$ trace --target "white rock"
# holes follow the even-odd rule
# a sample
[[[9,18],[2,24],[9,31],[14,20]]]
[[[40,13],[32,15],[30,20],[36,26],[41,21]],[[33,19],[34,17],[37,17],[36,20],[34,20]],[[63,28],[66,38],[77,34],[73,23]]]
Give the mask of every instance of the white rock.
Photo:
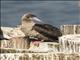
[[[14,28],[10,27],[1,27],[2,31],[3,31],[3,35],[5,38],[9,39],[13,37],[21,37],[25,36],[24,33],[20,30],[20,26],[19,28],[13,27]]]

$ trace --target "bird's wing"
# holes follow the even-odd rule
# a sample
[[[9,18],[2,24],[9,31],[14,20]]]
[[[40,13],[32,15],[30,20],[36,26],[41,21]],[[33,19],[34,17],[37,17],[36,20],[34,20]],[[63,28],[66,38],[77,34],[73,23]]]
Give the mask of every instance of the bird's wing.
[[[57,28],[52,26],[53,25],[45,24],[36,24],[33,26],[33,30],[34,29],[39,32],[43,34],[54,36],[61,36],[63,34],[59,31],[61,30]]]

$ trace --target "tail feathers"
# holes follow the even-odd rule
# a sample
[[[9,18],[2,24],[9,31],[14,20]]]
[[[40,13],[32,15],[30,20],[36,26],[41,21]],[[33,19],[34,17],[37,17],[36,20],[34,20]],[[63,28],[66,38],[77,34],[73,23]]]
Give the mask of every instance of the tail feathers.
[[[2,37],[2,39],[0,36],[0,40],[10,40],[7,38]]]
[[[8,40],[10,39],[2,35],[0,35],[0,40]]]

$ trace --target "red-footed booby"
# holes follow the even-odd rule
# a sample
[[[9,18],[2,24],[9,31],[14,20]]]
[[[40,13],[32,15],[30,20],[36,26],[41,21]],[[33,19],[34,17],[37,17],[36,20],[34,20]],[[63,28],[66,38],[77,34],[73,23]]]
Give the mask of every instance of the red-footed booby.
[[[25,35],[29,34],[30,35],[36,35],[40,37],[44,40],[50,41],[54,41],[54,42],[58,41],[58,37],[62,35],[61,31],[59,31],[61,30],[56,27],[52,26],[53,25],[43,23],[40,19],[36,18],[38,17],[36,16],[35,15],[31,13],[26,13],[28,14],[24,14],[22,17],[22,22],[21,29],[24,33]]]

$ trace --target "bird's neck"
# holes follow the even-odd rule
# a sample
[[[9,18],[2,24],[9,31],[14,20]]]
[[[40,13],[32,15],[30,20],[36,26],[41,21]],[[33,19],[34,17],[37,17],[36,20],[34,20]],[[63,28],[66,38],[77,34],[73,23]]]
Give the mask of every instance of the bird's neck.
[[[32,29],[32,27],[36,24],[33,22],[22,22],[21,30],[25,33],[29,33]]]
[[[35,23],[31,21],[29,22],[22,22],[22,26],[29,27],[31,27],[35,25]]]

